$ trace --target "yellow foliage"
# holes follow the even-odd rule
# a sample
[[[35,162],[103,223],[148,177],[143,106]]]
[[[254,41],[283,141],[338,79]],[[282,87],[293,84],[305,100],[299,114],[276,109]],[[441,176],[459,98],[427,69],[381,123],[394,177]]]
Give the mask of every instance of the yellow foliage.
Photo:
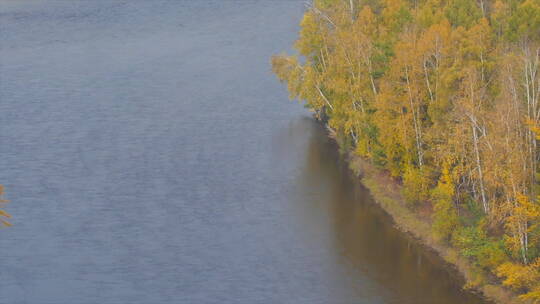
[[[429,197],[429,179],[427,176],[426,172],[408,165],[403,175],[403,193],[408,203],[413,205],[422,202],[426,201]]]
[[[431,202],[433,207],[431,232],[454,245],[460,244],[460,254],[474,261],[475,265],[505,278],[506,285],[524,292],[524,298],[537,299],[540,292],[536,258],[540,257],[540,199],[535,197],[540,191],[540,98],[538,93],[540,70],[538,55],[540,51],[540,18],[536,17],[539,4],[538,0],[529,0],[519,3],[497,0],[484,7],[484,2],[428,0],[419,2],[400,0],[371,0],[367,2],[354,1],[354,10],[348,1],[321,0],[305,13],[295,47],[303,58],[292,56],[276,56],[272,58],[273,70],[280,80],[287,84],[291,98],[305,101],[307,106],[335,130],[340,144],[389,171],[391,175],[403,181],[403,195],[412,203]]]
[[[0,223],[5,226],[11,226],[11,223],[4,219],[7,218],[11,218],[11,215],[5,211],[1,209],[0,210]],[[0,185],[0,206],[1,208],[1,204],[5,204],[9,202],[8,201],[3,199],[4,191],[4,186],[2,185]]]
[[[531,288],[535,288],[540,278],[540,259],[538,259],[533,263],[526,265],[518,264],[510,262],[505,263],[498,267],[496,272],[498,276],[504,278],[503,284],[516,290],[520,290],[524,289],[531,290]]]

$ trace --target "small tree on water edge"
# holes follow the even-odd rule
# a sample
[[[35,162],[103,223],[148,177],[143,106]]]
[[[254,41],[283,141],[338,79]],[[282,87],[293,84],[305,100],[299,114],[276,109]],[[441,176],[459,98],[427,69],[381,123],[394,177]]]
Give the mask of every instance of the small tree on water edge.
[[[4,186],[2,185],[0,185],[0,225],[6,227],[12,226],[12,225],[7,219],[11,218],[11,215],[5,211],[3,209],[4,205],[8,203],[10,201],[3,199],[5,191],[4,190]]]

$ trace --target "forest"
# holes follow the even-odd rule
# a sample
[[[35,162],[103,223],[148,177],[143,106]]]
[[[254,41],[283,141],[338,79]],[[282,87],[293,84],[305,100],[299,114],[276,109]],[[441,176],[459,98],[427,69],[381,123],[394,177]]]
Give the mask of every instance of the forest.
[[[291,99],[299,99],[337,134],[342,147],[386,170],[401,184],[408,208],[416,212],[429,211],[432,234],[439,241],[455,248],[479,270],[490,274],[485,280],[496,280],[519,295],[524,300],[540,304],[540,0],[319,0],[309,5],[302,21],[295,55],[277,55],[272,58],[273,72],[287,85]]]

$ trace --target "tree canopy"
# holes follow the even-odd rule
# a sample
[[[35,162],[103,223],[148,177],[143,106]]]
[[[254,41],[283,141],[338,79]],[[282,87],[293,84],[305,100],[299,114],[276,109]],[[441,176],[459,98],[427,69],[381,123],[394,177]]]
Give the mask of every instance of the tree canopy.
[[[504,284],[522,294],[522,298],[540,301],[540,157],[538,141],[540,134],[540,0],[317,0],[307,11],[302,21],[299,38],[295,45],[298,55],[281,55],[272,57],[273,70],[281,81],[287,83],[291,98],[304,100],[307,107],[336,131],[343,143],[358,155],[368,159],[403,183],[403,193],[413,211],[426,206],[431,212],[433,233],[439,240],[457,248],[479,268],[497,275]]]

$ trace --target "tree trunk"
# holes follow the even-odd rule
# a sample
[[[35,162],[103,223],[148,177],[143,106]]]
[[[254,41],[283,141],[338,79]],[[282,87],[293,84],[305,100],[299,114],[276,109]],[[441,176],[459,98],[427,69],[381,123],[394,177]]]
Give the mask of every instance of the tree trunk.
[[[489,207],[486,198],[483,179],[483,173],[481,163],[479,150],[478,143],[478,137],[476,127],[476,121],[474,121],[471,117],[471,126],[473,134],[473,142],[476,158],[477,168],[479,176],[480,192],[484,211],[487,215],[489,212]]]

